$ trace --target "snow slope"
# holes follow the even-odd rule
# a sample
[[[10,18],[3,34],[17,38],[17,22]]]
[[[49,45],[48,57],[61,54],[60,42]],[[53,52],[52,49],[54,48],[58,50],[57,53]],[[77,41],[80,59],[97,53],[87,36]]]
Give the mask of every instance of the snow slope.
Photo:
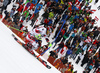
[[[11,35],[12,33],[0,20],[0,36],[1,34],[0,39],[0,73],[60,73],[56,68],[52,67],[51,69],[47,69],[46,67],[41,64],[43,63],[41,63],[34,57],[29,53],[21,46],[15,41]]]

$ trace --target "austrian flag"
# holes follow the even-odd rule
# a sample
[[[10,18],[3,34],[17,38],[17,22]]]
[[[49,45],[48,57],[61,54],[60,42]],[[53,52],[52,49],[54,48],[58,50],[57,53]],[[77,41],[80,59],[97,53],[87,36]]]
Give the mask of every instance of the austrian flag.
[[[96,15],[94,19],[94,20],[98,21],[99,19],[99,17],[98,19]]]
[[[72,6],[72,2],[68,2],[69,5]]]
[[[93,14],[96,10],[92,9],[94,10],[89,10],[86,12],[89,12]]]
[[[92,43],[92,39],[88,36],[86,40],[84,42],[90,43],[91,41]]]

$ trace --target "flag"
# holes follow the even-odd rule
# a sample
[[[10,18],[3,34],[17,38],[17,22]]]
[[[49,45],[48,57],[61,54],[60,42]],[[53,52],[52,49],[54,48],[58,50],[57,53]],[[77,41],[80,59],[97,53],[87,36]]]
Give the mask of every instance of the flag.
[[[94,10],[87,10],[87,12],[89,12],[93,14],[96,10],[92,9]]]
[[[60,54],[63,55],[67,50],[68,49],[67,46],[63,45],[65,46],[60,50]]]
[[[75,3],[77,5],[79,5],[80,1],[79,3],[79,0],[76,0]]]
[[[88,36],[86,40],[84,42],[90,43],[91,41],[92,43],[92,39]]]
[[[80,10],[81,8],[81,6],[80,5],[76,5],[76,8]]]
[[[99,17],[98,19],[96,15],[94,19],[94,20],[98,21],[99,19]]]
[[[69,5],[72,6],[72,2],[68,2]]]

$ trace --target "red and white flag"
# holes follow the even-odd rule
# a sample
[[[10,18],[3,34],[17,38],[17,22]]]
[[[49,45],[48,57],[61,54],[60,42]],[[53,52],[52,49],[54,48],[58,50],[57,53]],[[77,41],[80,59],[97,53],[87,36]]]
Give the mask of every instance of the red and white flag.
[[[63,55],[67,50],[68,49],[67,46],[65,46],[60,50],[60,54]]]
[[[35,26],[38,21],[38,18],[35,22]]]
[[[72,2],[68,2],[69,5],[72,6]]]
[[[80,9],[81,9],[81,6],[80,5],[76,5],[77,8]]]
[[[88,36],[86,40],[84,42],[90,43],[91,41],[92,43],[92,39]]]
[[[87,10],[87,12],[89,12],[93,14],[96,10],[92,9],[94,10]]]
[[[96,16],[95,16],[94,20],[98,21],[100,19]]]
[[[81,4],[80,3],[79,0],[76,0],[75,3],[77,5]]]

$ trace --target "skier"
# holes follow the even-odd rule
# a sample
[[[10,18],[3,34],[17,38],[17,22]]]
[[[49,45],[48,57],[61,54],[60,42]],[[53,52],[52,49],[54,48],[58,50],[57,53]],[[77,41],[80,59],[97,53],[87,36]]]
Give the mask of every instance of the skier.
[[[44,27],[42,26],[38,26],[35,28],[31,30],[33,31],[30,31],[30,35],[31,34],[34,36],[38,36],[40,33],[42,37],[45,37],[46,36],[46,32],[47,28],[46,30],[45,25]]]

